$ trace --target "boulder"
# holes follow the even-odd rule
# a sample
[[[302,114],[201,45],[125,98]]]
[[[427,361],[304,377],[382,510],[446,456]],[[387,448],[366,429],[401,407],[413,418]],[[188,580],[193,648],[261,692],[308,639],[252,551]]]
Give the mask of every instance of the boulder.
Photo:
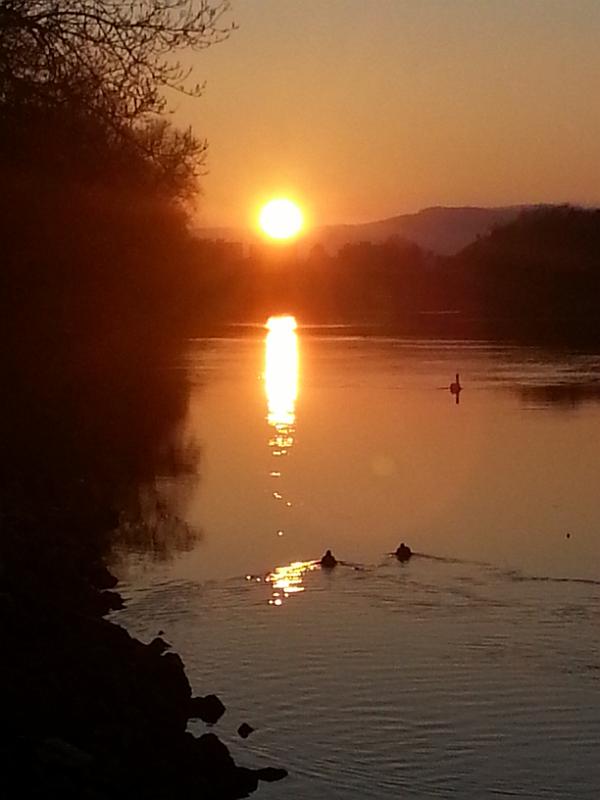
[[[254,732],[255,729],[247,723],[243,722],[239,727],[237,732],[240,737],[244,739],[248,738],[249,735]]]
[[[273,782],[281,780],[288,775],[287,769],[271,767],[266,767],[255,770],[256,775],[259,780],[266,782]]]
[[[226,708],[220,699],[215,694],[210,694],[203,697],[192,697],[189,704],[189,710],[188,715],[190,719],[200,719],[209,724],[215,724],[222,716],[225,712]]]

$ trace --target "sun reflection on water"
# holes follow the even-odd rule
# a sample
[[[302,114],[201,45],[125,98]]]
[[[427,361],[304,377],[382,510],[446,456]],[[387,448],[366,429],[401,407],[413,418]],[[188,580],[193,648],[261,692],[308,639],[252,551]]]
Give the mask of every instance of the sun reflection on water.
[[[299,368],[297,325],[295,318],[290,315],[270,317],[266,325],[268,331],[265,341],[265,357],[264,380],[267,403],[267,422],[272,430],[268,442],[272,457],[285,457],[294,445],[296,416],[295,407],[298,391],[298,376]],[[272,491],[272,497],[277,501],[283,501],[283,506],[287,509],[292,508],[292,502],[284,497],[279,491]],[[275,479],[281,479],[282,473],[278,470],[270,470],[269,477]],[[278,537],[284,536],[281,528],[276,531]]]
[[[303,584],[305,574],[318,568],[320,562],[316,561],[297,561],[284,566],[276,567],[274,571],[265,577],[265,582],[271,583],[271,596],[268,601],[269,605],[281,606],[290,595],[297,594],[306,590]]]
[[[296,331],[297,323],[293,316],[270,317],[266,326],[268,330],[265,348],[265,368],[264,377],[268,408],[267,423],[275,429],[269,443],[274,455],[284,455],[294,444],[295,407],[298,391],[298,343]]]

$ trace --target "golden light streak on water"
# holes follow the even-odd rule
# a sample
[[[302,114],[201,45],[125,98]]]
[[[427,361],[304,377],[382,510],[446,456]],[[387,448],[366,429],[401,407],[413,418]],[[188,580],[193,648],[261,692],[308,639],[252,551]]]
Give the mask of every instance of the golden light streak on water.
[[[281,606],[285,600],[291,595],[300,593],[305,591],[305,587],[303,584],[305,574],[318,568],[320,562],[314,561],[297,561],[284,566],[276,567],[274,571],[266,576],[265,581],[271,584],[272,588],[272,596],[268,601],[269,605]]]
[[[265,346],[265,366],[264,377],[268,408],[267,421],[275,430],[275,434],[269,442],[270,446],[278,450],[280,455],[284,453],[292,447],[294,440],[295,406],[298,393],[298,375],[299,371],[298,342],[296,331],[297,325],[294,316],[279,316],[269,318],[266,326],[268,330]]]
[[[284,457],[294,445],[296,413],[295,408],[298,392],[299,372],[298,339],[296,332],[297,323],[292,315],[270,317],[265,327],[268,331],[265,342],[265,360],[264,379],[267,402],[267,421],[272,430],[268,443],[273,457]],[[293,503],[278,491],[272,491],[272,496],[277,502],[282,501],[285,508],[290,509]],[[281,479],[281,470],[272,470],[269,474],[271,478]],[[277,528],[276,535],[281,538],[284,534],[283,528]],[[281,605],[281,598],[277,596],[272,602],[276,605]]]

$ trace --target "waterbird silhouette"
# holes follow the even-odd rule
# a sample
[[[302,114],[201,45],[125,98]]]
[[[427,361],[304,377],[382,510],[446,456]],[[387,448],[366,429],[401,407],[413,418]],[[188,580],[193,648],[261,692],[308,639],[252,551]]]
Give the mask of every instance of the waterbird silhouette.
[[[325,553],[320,560],[320,566],[326,569],[330,569],[334,568],[337,564],[337,559],[333,555],[329,549]]]
[[[459,405],[459,397],[463,387],[461,386],[458,371],[455,376],[455,381],[451,383],[449,387],[451,394],[455,395],[456,399],[456,404]]]
[[[395,552],[397,559],[402,562],[407,561],[411,558],[412,554],[412,549],[403,542],[401,542]]]

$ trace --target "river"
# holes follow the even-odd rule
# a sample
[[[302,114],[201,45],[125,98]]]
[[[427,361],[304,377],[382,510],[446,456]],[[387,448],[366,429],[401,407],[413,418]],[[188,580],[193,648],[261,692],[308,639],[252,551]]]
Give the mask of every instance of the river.
[[[479,798],[502,797],[596,799],[600,780],[600,510],[597,479],[600,451],[600,357],[596,355],[476,342],[421,340],[351,335],[345,328],[294,327],[293,320],[278,319],[269,327],[236,327],[225,337],[192,341],[185,364],[192,386],[184,436],[201,448],[197,474],[157,483],[173,515],[163,525],[179,542],[159,558],[151,548],[124,546],[116,555],[127,607],[114,618],[147,640],[161,631],[182,657],[196,693],[217,692],[229,710],[215,728],[241,765],[284,765],[291,773],[284,783],[260,787],[264,798]],[[316,562],[328,547],[342,563],[329,572]],[[404,564],[391,555],[402,540],[415,554]],[[245,720],[257,730],[245,741],[237,736],[237,726]],[[457,396],[448,390],[458,371],[463,389]]]

